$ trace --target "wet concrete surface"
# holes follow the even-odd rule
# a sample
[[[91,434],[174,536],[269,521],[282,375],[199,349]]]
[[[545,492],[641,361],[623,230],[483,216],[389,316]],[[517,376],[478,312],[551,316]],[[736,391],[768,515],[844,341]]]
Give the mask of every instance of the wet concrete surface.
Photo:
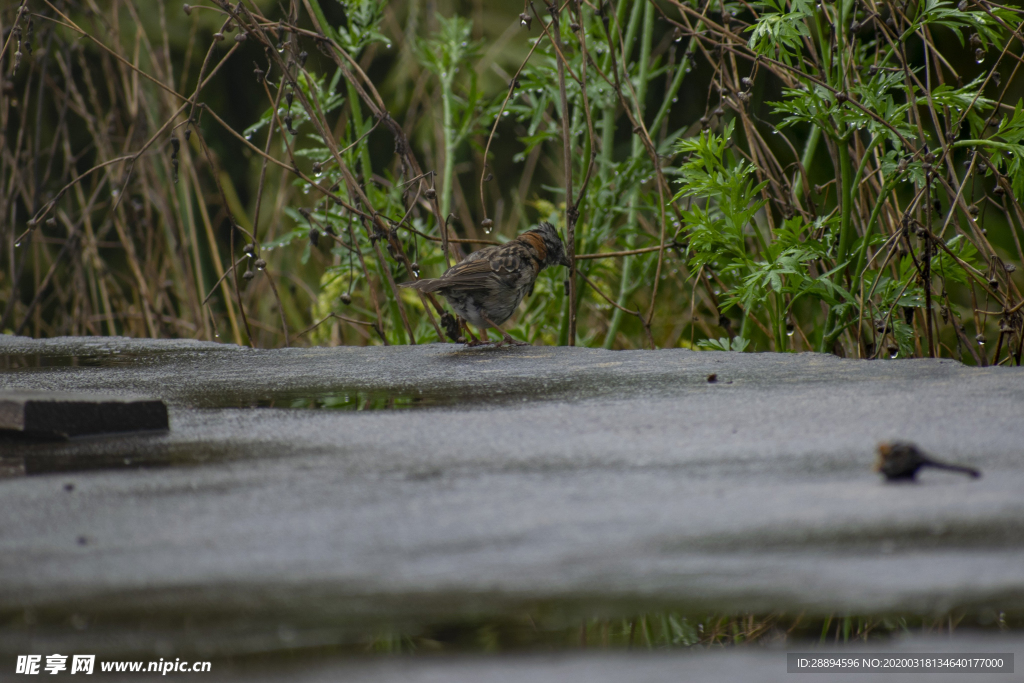
[[[730,613],[963,615],[966,628],[1024,615],[1024,374],[1018,368],[968,368],[951,361],[856,361],[815,354],[732,354],[678,350],[621,352],[562,348],[464,349],[460,346],[255,350],[214,344],[113,339],[28,340],[0,335],[0,388],[103,392],[160,398],[170,406],[170,432],[49,442],[1,441],[0,513],[0,652],[57,651],[223,656],[353,642],[373,631],[535,613],[557,622],[668,609]],[[982,469],[979,481],[943,472],[924,472],[916,484],[885,484],[870,470],[877,442],[888,439],[912,440],[939,458]],[[392,406],[395,410],[331,410],[322,406]]]
[[[223,665],[213,672],[212,680],[244,680],[256,683],[288,679],[294,683],[313,683],[343,681],[355,683],[389,683],[395,681],[414,683],[519,683],[525,681],[557,681],[561,683],[674,683],[681,681],[759,681],[763,683],[799,682],[804,683],[888,683],[926,680],[930,683],[961,683],[966,680],[1022,680],[1021,674],[967,674],[957,670],[923,673],[851,673],[843,674],[787,673],[787,652],[798,652],[799,648],[766,647],[743,650],[717,649],[679,653],[606,653],[581,651],[497,657],[429,658],[396,657],[314,661],[301,672],[274,665]],[[1024,653],[1024,643],[1021,639],[996,636],[992,638],[960,637],[943,639],[911,637],[881,646],[861,644],[850,649],[870,658],[905,660],[912,653],[1013,653],[1015,672]],[[820,656],[825,652],[843,652],[842,648],[819,647],[809,651]]]

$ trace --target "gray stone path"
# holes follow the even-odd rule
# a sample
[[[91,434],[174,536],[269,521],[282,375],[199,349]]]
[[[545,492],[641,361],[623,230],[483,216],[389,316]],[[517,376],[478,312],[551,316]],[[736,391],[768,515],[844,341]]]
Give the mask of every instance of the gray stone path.
[[[0,388],[93,391],[162,398],[170,405],[171,432],[44,443],[0,439],[4,472],[29,471],[0,481],[0,652],[63,647],[110,652],[197,652],[215,655],[341,642],[370,630],[544,609],[575,618],[659,609],[825,614],[965,613],[964,627],[1024,613],[1024,371],[1017,368],[968,368],[951,361],[855,361],[814,354],[786,355],[536,348],[464,350],[456,345],[256,351],[214,344],[97,339],[30,340],[0,336],[0,368],[42,363],[44,367],[0,370]],[[875,445],[885,439],[912,439],[937,457],[981,468],[981,480],[926,470],[915,485],[884,484],[870,469]],[[366,411],[286,408],[342,400],[347,396],[420,408]]]

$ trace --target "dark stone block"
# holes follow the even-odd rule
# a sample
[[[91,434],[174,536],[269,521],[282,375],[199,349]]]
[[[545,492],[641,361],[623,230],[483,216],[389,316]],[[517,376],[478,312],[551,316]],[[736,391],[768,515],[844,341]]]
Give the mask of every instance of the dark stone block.
[[[18,390],[14,391],[0,391],[0,431],[15,432],[26,436],[49,437],[70,437],[110,433],[165,430],[169,428],[167,409],[162,400],[143,398],[130,398],[105,394]]]

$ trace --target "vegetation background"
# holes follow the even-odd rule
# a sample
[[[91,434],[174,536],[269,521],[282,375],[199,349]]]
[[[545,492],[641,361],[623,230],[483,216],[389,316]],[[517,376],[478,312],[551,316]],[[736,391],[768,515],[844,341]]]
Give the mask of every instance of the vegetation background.
[[[43,336],[95,334],[216,339],[254,346],[427,343],[445,339],[442,303],[395,285],[418,276],[431,277],[482,244],[506,241],[542,219],[555,223],[576,255],[574,270],[549,268],[507,328],[515,336],[538,344],[831,352],[854,357],[945,356],[980,365],[1021,362],[1024,211],[1021,7],[980,0],[874,1],[569,0],[561,3],[422,0],[202,0],[190,6],[174,0],[25,0],[0,6],[0,332]]]

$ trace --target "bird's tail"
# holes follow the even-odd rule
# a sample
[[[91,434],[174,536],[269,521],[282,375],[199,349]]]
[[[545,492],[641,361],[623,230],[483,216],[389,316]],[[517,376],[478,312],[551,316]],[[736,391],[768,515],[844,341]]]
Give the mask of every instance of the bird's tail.
[[[399,284],[399,287],[408,288],[413,288],[425,293],[430,293],[436,291],[442,287],[441,280],[438,278],[428,278],[417,280],[404,282]]]

